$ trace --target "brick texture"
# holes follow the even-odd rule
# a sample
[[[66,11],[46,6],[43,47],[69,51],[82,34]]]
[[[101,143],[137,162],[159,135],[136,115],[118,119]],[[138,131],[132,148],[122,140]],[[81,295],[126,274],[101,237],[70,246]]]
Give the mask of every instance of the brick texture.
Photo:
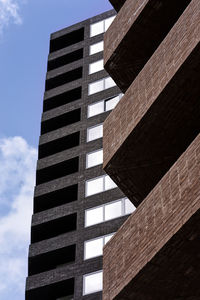
[[[104,138],[103,142],[104,150],[104,169],[125,193],[135,205],[138,205],[147,195],[177,159],[189,145],[199,132],[200,105],[198,100],[200,96],[199,79],[199,63],[200,59],[199,55],[200,43],[200,2],[197,0],[193,0],[183,14],[140,73],[119,103],[109,116],[104,123]]]
[[[200,299],[200,292],[198,280],[200,274],[199,267],[200,261],[199,257],[200,243],[199,239],[200,229],[199,223],[200,217],[200,188],[199,184],[200,176],[200,134],[189,147],[138,208],[128,219],[104,248],[104,255],[103,259],[104,271],[104,283],[103,300],[119,299],[154,300],[160,299],[165,300],[174,299],[188,299],[196,300]]]
[[[105,35],[104,40],[105,45],[104,58],[105,68],[110,75],[115,81],[121,90],[125,92],[132,82],[136,77],[162,41],[183,12],[191,0],[167,0],[136,0],[138,1],[127,0],[119,12],[117,16]]]

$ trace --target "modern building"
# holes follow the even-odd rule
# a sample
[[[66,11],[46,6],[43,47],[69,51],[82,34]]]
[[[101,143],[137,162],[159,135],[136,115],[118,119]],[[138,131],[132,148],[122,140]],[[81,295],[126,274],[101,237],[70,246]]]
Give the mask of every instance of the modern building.
[[[132,204],[117,187],[116,185],[102,169],[103,157],[102,143],[103,127],[104,120],[119,101],[122,95],[119,89],[103,68],[103,50],[104,46],[103,37],[104,33],[114,19],[115,10],[97,16],[54,33],[51,36],[41,126],[41,131],[34,198],[34,210],[31,229],[31,243],[29,251],[29,261],[28,276],[26,284],[26,300],[59,300],[102,299],[102,248],[123,223],[134,209]]]
[[[199,283],[200,269],[200,108],[200,0],[194,0],[125,0],[111,0],[118,13],[106,34],[104,40],[104,58],[105,68],[109,74],[113,78],[124,94],[119,103],[104,122],[103,146],[104,160],[104,169],[113,180],[137,208],[108,243],[104,248],[103,264],[104,278],[103,300],[200,300],[200,287]]]

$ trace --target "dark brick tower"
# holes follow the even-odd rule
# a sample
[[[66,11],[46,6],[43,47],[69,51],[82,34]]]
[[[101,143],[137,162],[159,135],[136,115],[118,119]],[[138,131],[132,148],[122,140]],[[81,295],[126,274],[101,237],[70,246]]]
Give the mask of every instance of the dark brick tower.
[[[50,42],[50,51],[48,62],[41,127],[41,131],[34,198],[34,213],[32,218],[31,235],[31,243],[29,253],[29,267],[26,288],[26,300],[59,300],[102,299],[102,252],[103,246],[117,230],[135,208],[102,169],[103,155],[102,144],[103,122],[120,99],[122,93],[103,68],[103,34],[113,19],[115,11],[110,11],[52,34]]]

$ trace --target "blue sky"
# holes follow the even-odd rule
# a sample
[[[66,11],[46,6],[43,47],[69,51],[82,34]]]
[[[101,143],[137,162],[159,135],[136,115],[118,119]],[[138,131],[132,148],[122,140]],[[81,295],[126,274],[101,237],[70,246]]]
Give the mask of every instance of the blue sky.
[[[23,300],[25,279],[27,271],[27,251],[30,233],[30,219],[32,211],[32,199],[35,176],[35,168],[39,135],[42,104],[46,71],[47,58],[49,47],[49,37],[51,33],[68,26],[103,12],[112,8],[108,0],[0,0],[0,99],[1,103],[0,116],[0,237],[0,300]]]

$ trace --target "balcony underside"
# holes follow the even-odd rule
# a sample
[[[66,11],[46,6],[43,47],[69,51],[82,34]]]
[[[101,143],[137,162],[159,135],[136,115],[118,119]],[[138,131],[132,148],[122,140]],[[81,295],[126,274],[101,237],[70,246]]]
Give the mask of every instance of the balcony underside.
[[[135,206],[138,206],[190,144],[200,131],[200,58],[200,31],[199,27],[200,9],[200,3],[197,1],[193,1],[193,5],[186,16],[188,19],[193,9],[198,11],[194,19],[189,19],[192,25],[188,24],[189,31],[182,31],[183,25],[180,21],[172,32],[155,53],[150,60],[104,123],[104,136],[103,140],[104,154],[104,169],[111,177],[128,198],[133,202]],[[167,48],[168,43],[175,34],[177,39]],[[185,23],[184,17],[181,22]]]
[[[115,19],[113,23],[105,35],[104,42],[105,42],[104,61],[106,70],[114,80],[118,86],[124,93],[142,69],[157,48],[180,16],[191,0],[147,0],[145,1],[141,0],[137,1],[127,0]],[[117,3],[121,4],[121,1],[116,1],[112,0],[113,4]]]
[[[199,283],[200,269],[200,187],[199,183],[200,177],[200,135],[199,135],[146,198],[143,202],[121,227],[104,249],[103,263],[104,277],[104,291],[103,300],[172,300],[196,300],[200,299],[200,287]]]

